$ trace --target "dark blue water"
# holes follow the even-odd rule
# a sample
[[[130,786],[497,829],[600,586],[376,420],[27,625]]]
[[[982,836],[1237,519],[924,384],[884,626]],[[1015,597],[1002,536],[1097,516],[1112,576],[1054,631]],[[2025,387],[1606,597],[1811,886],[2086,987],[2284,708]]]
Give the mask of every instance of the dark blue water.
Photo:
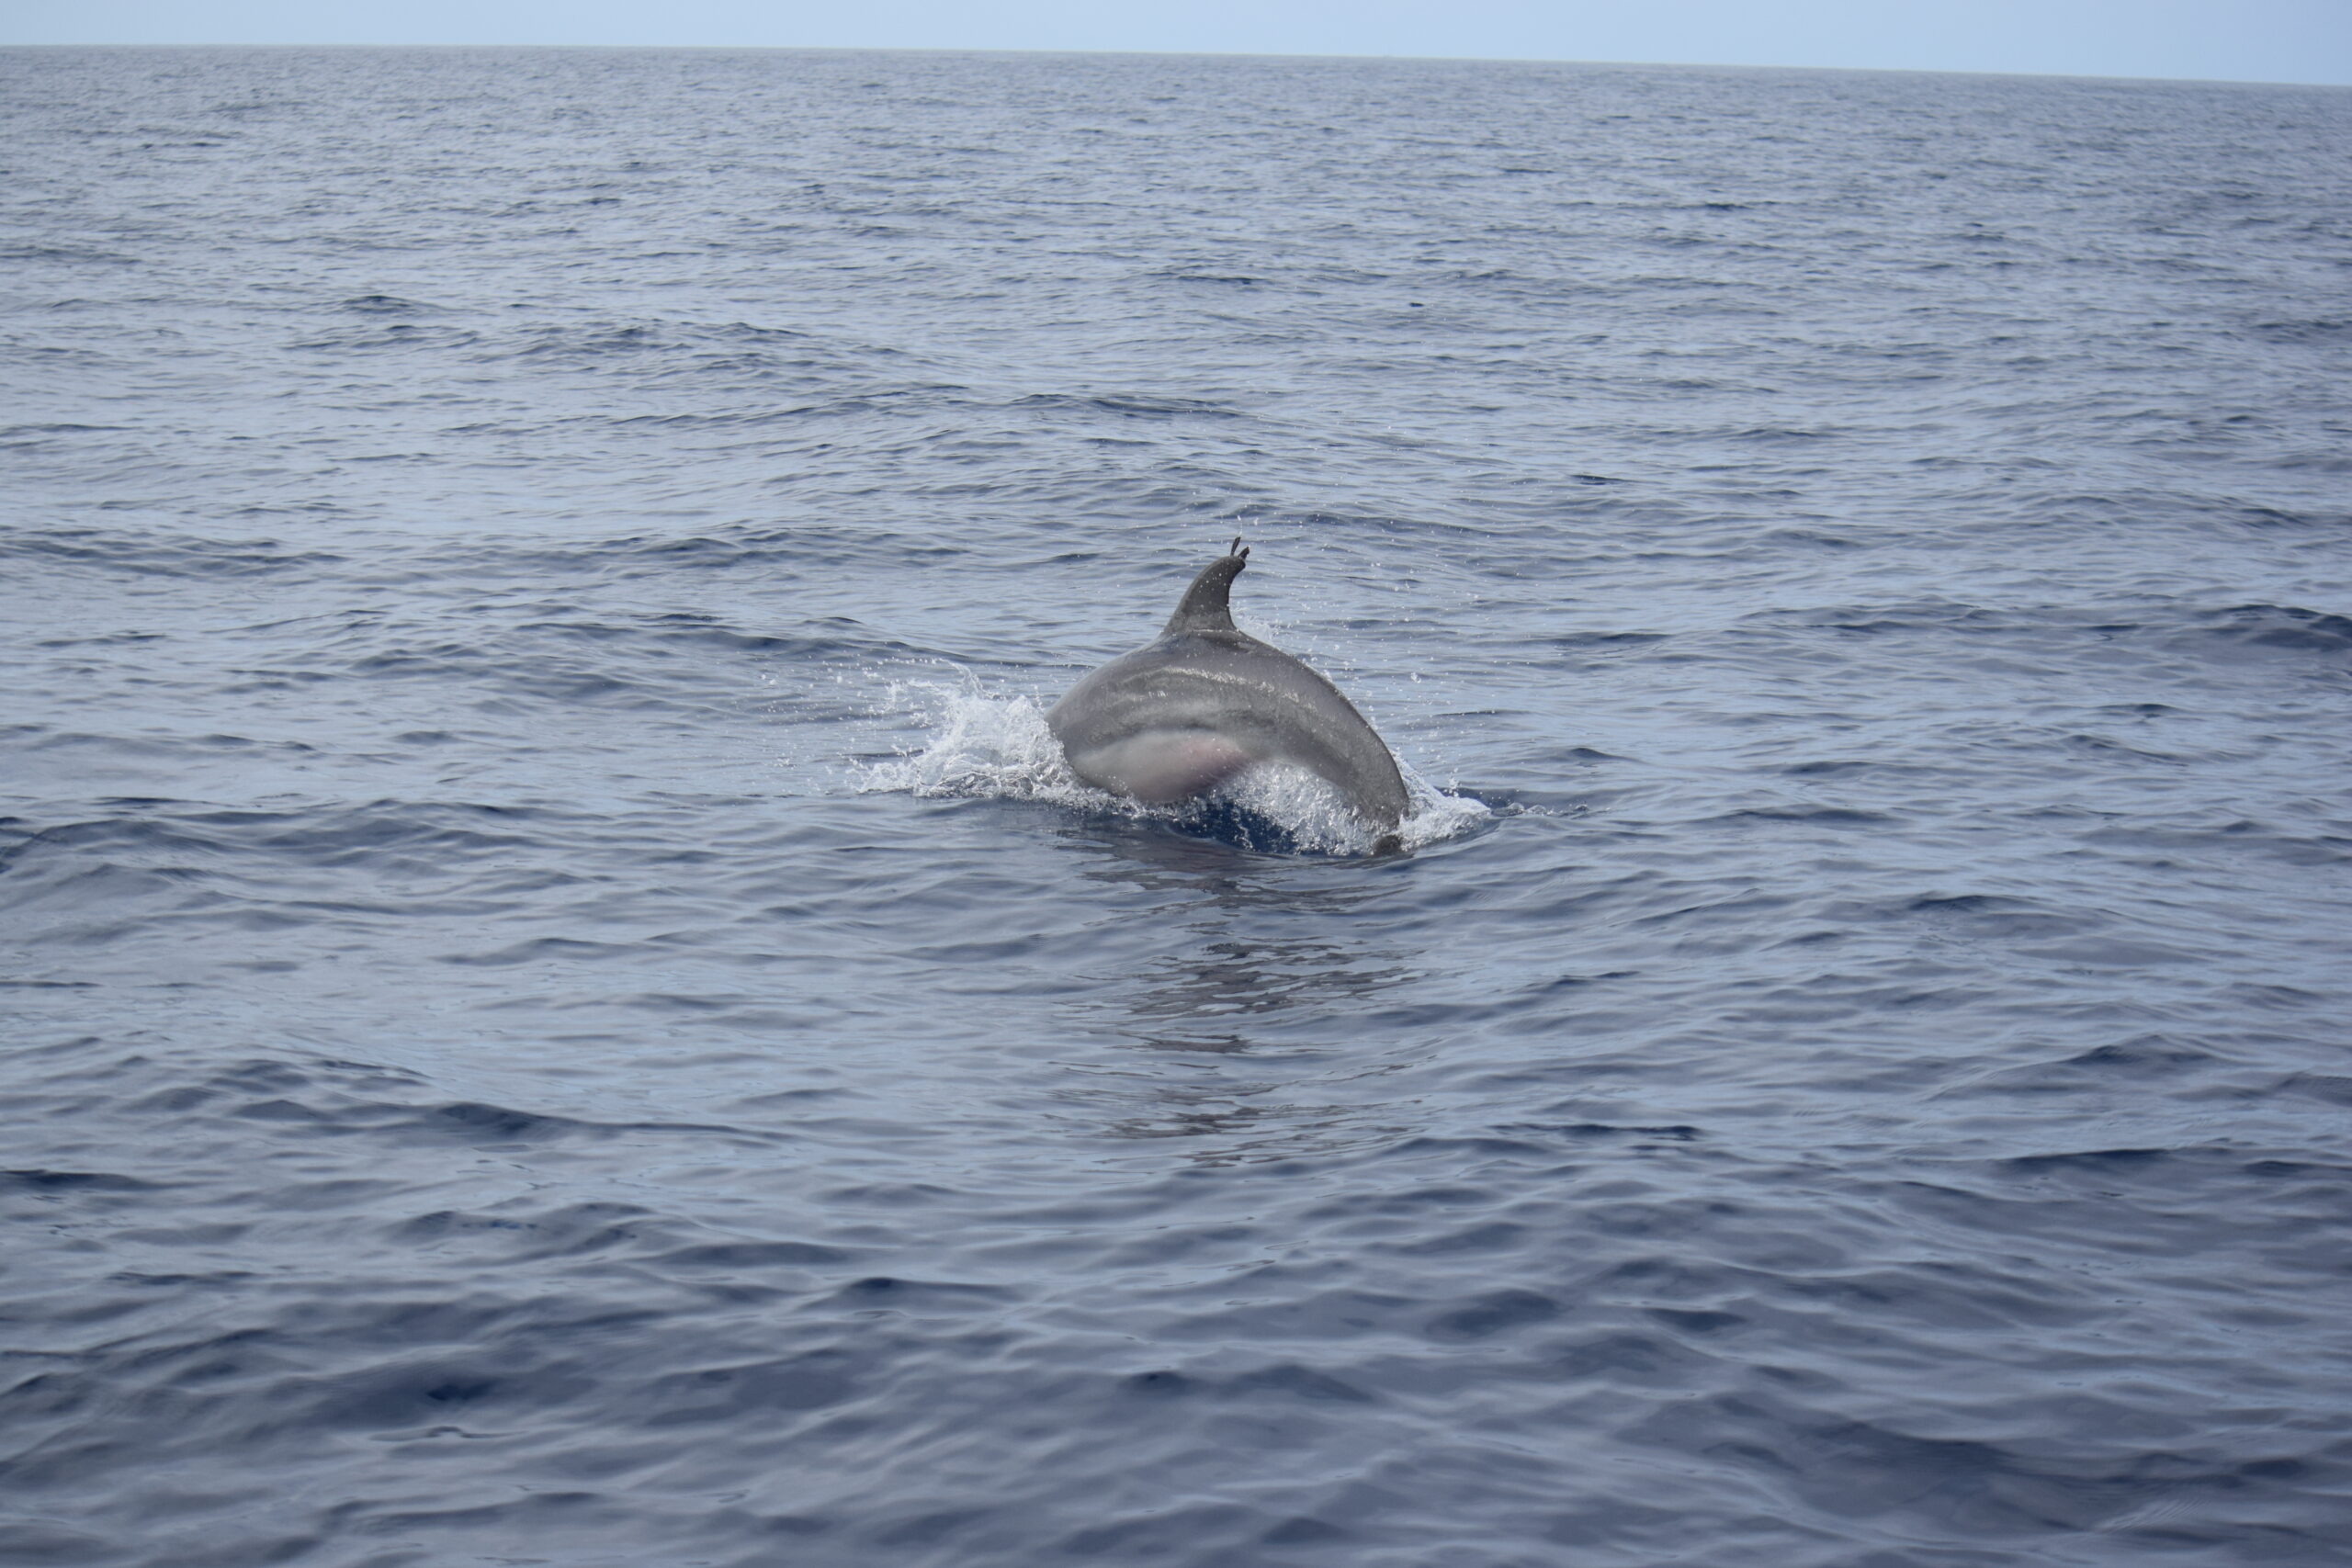
[[[1,812],[0,1555],[12,1563],[1338,1568],[1921,1568],[2352,1562],[2352,90],[1501,64],[870,54],[71,50],[0,52]],[[1243,532],[1242,620],[1334,675],[1422,781],[1411,852],[1378,859],[1279,801],[1168,819],[1080,790],[1041,739],[1039,705],[1158,627],[1189,575]]]

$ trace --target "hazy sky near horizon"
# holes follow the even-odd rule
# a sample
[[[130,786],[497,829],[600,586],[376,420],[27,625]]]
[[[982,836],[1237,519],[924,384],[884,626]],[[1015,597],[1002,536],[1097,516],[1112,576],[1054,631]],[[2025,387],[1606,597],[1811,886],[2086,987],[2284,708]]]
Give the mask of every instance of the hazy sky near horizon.
[[[0,44],[84,43],[540,44],[545,45],[973,49],[1435,56],[1902,69],[2352,84],[2352,0],[1204,0],[1124,8],[1091,0],[404,0],[400,4],[273,0],[14,0],[0,8]]]

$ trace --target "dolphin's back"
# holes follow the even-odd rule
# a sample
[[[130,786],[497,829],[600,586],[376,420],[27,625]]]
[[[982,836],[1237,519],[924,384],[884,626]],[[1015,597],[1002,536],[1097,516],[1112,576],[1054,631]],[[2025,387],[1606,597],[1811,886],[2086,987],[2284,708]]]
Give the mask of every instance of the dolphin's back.
[[[1079,776],[1100,787],[1149,800],[1173,800],[1202,793],[1254,762],[1275,761],[1302,766],[1342,792],[1355,810],[1383,830],[1397,827],[1410,805],[1400,772],[1385,743],[1331,682],[1293,657],[1237,629],[1186,629],[1173,623],[1160,638],[1095,671],[1074,686],[1047,715],[1048,723]]]

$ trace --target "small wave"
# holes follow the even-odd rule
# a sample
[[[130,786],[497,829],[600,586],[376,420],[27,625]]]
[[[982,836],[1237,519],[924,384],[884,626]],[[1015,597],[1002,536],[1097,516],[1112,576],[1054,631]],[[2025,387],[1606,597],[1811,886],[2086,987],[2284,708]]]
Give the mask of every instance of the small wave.
[[[2268,320],[2253,322],[2249,330],[2256,337],[2272,342],[2303,344],[2335,344],[2352,340],[2352,319],[2322,316],[2310,318]]]
[[[26,559],[36,565],[53,563],[144,576],[175,577],[242,577],[331,565],[345,558],[337,553],[293,548],[275,539],[226,539],[140,528],[101,530],[90,527],[55,526],[18,528],[0,542],[0,558]]]
[[[95,248],[71,245],[34,243],[0,247],[0,260],[37,262],[93,263],[124,265],[139,265],[137,257]]]
[[[395,322],[387,325],[337,329],[293,343],[292,348],[306,351],[336,353],[413,348],[431,349],[469,346],[481,341],[478,333],[460,328]]]
[[[1192,417],[1227,419],[1241,417],[1242,411],[1220,402],[1199,399],[1136,394],[1107,394],[1093,396],[1051,393],[1029,395],[1014,401],[1013,407],[1034,410],[1072,410],[1088,413],[1110,413],[1131,418],[1170,418]]]
[[[2255,604],[2232,607],[2211,617],[2204,630],[2209,637],[2226,644],[2264,647],[2304,652],[2338,653],[2352,649],[2352,617],[2298,607]]]
[[[861,793],[904,793],[929,797],[990,798],[1043,802],[1092,814],[1112,813],[1263,852],[1358,855],[1372,852],[1375,836],[1328,784],[1301,769],[1272,763],[1250,769],[1208,798],[1170,806],[1151,806],[1110,795],[1085,784],[1071,772],[1037,702],[1024,695],[991,696],[974,682],[959,687],[938,683],[906,683],[891,688],[891,705],[931,732],[922,745],[862,768],[856,784]],[[1404,849],[1414,850],[1464,834],[1492,817],[1484,802],[1439,790],[1399,759],[1413,806],[1398,834]]]

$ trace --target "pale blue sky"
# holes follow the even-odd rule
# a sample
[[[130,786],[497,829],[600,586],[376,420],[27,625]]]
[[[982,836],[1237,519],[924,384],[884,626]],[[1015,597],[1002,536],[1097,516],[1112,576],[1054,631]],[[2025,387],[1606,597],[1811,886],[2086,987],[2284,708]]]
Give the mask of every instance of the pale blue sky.
[[[1094,0],[9,0],[0,6],[0,42],[500,43],[616,45],[923,48],[1401,55],[1860,67],[2352,84],[2352,0],[1170,0],[1165,5],[1106,5]]]

